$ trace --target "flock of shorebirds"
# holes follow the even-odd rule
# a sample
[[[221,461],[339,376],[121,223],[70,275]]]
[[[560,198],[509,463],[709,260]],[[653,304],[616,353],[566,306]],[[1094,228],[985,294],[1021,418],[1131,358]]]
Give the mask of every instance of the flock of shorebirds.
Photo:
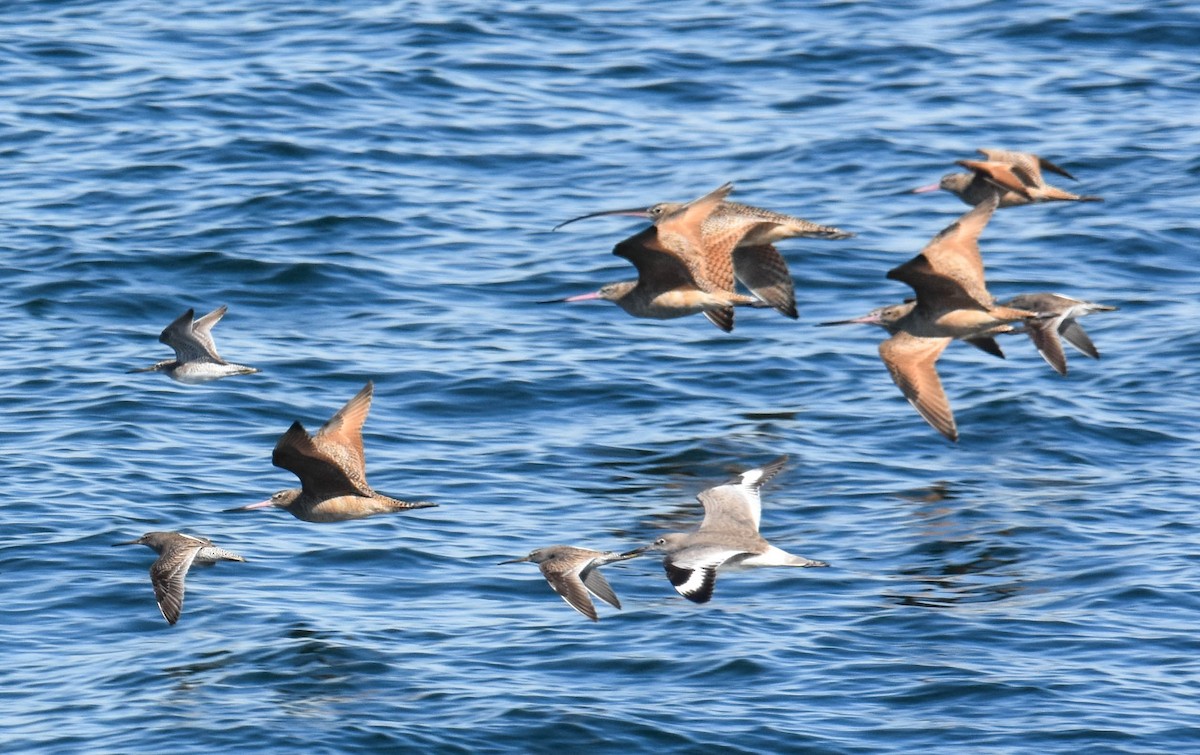
[[[821,325],[864,323],[883,327],[890,335],[878,348],[893,381],[923,418],[946,438],[957,441],[957,426],[934,365],[951,340],[961,340],[1003,359],[995,335],[1027,333],[1044,359],[1062,376],[1068,371],[1061,339],[1094,359],[1100,355],[1077,320],[1084,315],[1117,308],[1051,293],[1023,294],[998,303],[987,289],[978,239],[996,208],[1052,201],[1100,201],[1100,197],[1076,195],[1045,183],[1043,170],[1074,179],[1066,170],[1034,154],[986,148],[982,160],[957,160],[968,172],[945,175],[938,184],[913,190],[917,193],[941,189],[955,194],[973,208],[940,232],[913,258],[886,274],[912,287],[915,297],[854,318]],[[608,300],[637,317],[668,319],[700,313],[723,331],[733,330],[735,307],[772,308],[792,319],[798,318],[792,279],[776,243],[792,237],[844,239],[854,234],[777,212],[727,201],[733,185],[727,184],[691,202],[591,213],[559,225],[601,216],[630,215],[650,219],[651,225],[617,244],[613,253],[633,263],[639,278],[607,285],[595,292],[553,301]],[[770,566],[820,567],[827,563],[793,555],[770,544],[760,535],[760,488],[784,467],[785,456],[698,494],[705,516],[696,531],[665,534],[650,544],[622,553],[556,545],[504,563],[535,562],[550,585],[571,607],[593,620],[599,620],[591,595],[619,609],[619,600],[598,567],[647,553],[661,553],[667,577],[680,595],[699,604],[711,599],[718,568]],[[367,482],[361,432],[371,404],[374,385],[370,382],[311,436],[297,420],[278,440],[271,462],[295,474],[302,485],[232,511],[279,507],[306,522],[333,522],[434,506],[431,502],[398,500],[376,492]],[[196,383],[259,371],[221,359],[210,332],[226,311],[224,305],[197,320],[191,309],[163,330],[159,340],[174,349],[175,357],[132,372],[161,371],[182,383]],[[192,565],[246,560],[204,538],[176,532],[152,532],[125,544],[144,544],[160,554],[149,573],[163,618],[174,625],[182,610],[185,577]],[[751,294],[735,291],[739,280]]]

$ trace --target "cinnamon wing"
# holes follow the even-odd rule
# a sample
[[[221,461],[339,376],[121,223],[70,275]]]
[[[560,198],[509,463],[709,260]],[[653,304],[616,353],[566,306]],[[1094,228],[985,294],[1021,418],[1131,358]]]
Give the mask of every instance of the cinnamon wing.
[[[709,292],[734,290],[733,249],[745,234],[706,233],[705,224],[732,190],[732,184],[728,183],[705,195],[688,203],[656,223],[659,247],[677,256],[688,269],[698,288]]]
[[[960,160],[955,163],[966,168],[993,185],[1005,191],[1011,191],[1027,198],[1031,197],[1029,188],[1041,185],[1040,174],[1032,175],[1019,167],[1002,162],[988,161]]]
[[[950,440],[956,441],[958,436],[953,414],[936,370],[936,360],[952,339],[948,338],[921,338],[902,332],[879,344],[880,355],[894,381],[908,400],[927,422]]]
[[[886,277],[908,283],[918,293],[918,300],[934,297],[947,299],[938,302],[938,306],[968,306],[962,297],[969,299],[973,307],[989,308],[994,301],[986,288],[983,264],[978,245],[978,237],[990,219],[998,204],[998,197],[993,195],[961,216],[958,220],[937,234],[912,260],[889,271]]]
[[[680,256],[662,245],[657,226],[651,226],[614,246],[613,254],[628,260],[634,265],[638,272],[639,284],[657,291],[665,291],[677,288],[698,288],[691,269]]]
[[[289,429],[279,440],[273,452],[272,461],[274,465],[290,471],[300,479],[304,491],[323,498],[352,493],[360,495],[370,495],[371,491],[364,481],[353,477],[345,467],[315,444],[298,420]]]
[[[323,425],[313,437],[313,443],[319,451],[333,460],[358,487],[367,488],[365,469],[365,457],[362,438],[362,428],[369,412],[373,395],[373,381],[368,381],[366,385]]]
[[[733,264],[736,277],[759,298],[783,314],[794,319],[799,318],[795,303],[794,285],[785,260],[773,245],[767,244],[758,246],[738,247],[733,250]]]

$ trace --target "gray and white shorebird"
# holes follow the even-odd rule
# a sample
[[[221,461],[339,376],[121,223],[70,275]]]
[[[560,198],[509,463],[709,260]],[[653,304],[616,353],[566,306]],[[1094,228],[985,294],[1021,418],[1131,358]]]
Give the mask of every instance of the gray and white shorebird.
[[[714,207],[700,219],[697,238],[704,251],[705,262],[697,279],[702,289],[732,291],[737,279],[761,301],[788,317],[797,318],[793,282],[785,260],[774,246],[776,242],[790,238],[843,239],[853,237],[853,233],[770,210],[724,200],[732,190],[732,184],[726,184],[709,196],[721,193]],[[573,218],[558,225],[554,230],[579,220],[610,216],[631,216],[649,219],[655,227],[678,220],[680,211],[695,203],[663,202],[648,207],[601,211]],[[732,309],[726,314],[732,327]],[[714,322],[724,328],[722,322]]]
[[[994,191],[991,196],[937,234],[916,257],[888,272],[886,277],[909,284],[916,293],[916,302],[880,308],[863,317],[823,324],[828,325],[858,323],[874,324],[885,328],[892,336],[880,344],[879,353],[893,380],[910,403],[927,422],[951,441],[957,441],[958,433],[953,414],[936,369],[936,361],[952,340],[965,340],[990,353],[996,354],[1000,348],[990,339],[997,334],[1014,331],[1013,324],[1044,317],[1042,313],[998,305],[987,289],[978,238],[999,203]]]
[[[398,500],[374,491],[367,482],[361,429],[368,414],[373,394],[373,382],[369,382],[314,434],[310,436],[298,420],[278,440],[272,455],[272,463],[295,474],[301,480],[301,487],[279,491],[266,500],[229,510],[240,511],[272,507],[282,508],[301,520],[312,522],[331,522],[362,518],[378,514],[432,507],[438,504],[424,501],[413,502]]]
[[[1058,294],[1044,292],[1015,296],[1004,302],[1002,306],[1053,314],[1047,319],[1026,321],[1022,328],[1012,331],[1027,333],[1046,362],[1061,375],[1067,375],[1067,362],[1060,338],[1064,339],[1082,353],[1097,360],[1101,355],[1076,319],[1096,312],[1117,311],[1118,307],[1075,299]]]
[[[174,349],[176,359],[160,361],[148,367],[129,370],[129,373],[150,372],[163,372],[179,382],[190,384],[202,383],[229,376],[261,372],[256,368],[230,363],[221,358],[216,349],[211,330],[226,313],[228,307],[224,305],[194,321],[194,309],[189,309],[161,332],[159,340]]]
[[[911,193],[924,193],[941,189],[953,193],[968,205],[976,206],[993,193],[999,193],[999,208],[1055,201],[1104,201],[1101,197],[1074,194],[1048,184],[1042,176],[1042,169],[1074,180],[1078,180],[1063,168],[1035,154],[1001,149],[989,148],[976,150],[986,158],[982,160],[958,160],[956,164],[968,169],[970,173],[954,173],[943,176],[939,183],[914,189]]]
[[[148,546],[158,553],[159,557],[150,567],[150,575],[157,603],[163,616],[170,625],[174,625],[181,615],[186,575],[193,564],[210,565],[220,561],[246,561],[242,556],[214,545],[210,539],[175,532],[148,532],[136,540],[114,544],[114,546],[141,544]]]
[[[626,552],[621,556],[634,556],[652,552],[665,553],[663,564],[669,580],[679,594],[695,603],[705,603],[711,599],[718,569],[725,567],[826,567],[827,563],[791,554],[767,542],[759,532],[761,513],[760,488],[785,466],[788,456],[782,456],[765,465],[740,474],[736,479],[701,492],[698,496],[706,514],[698,530],[686,533],[671,533],[661,536],[649,545]]]
[[[599,617],[589,593],[618,609],[622,608],[619,600],[604,576],[598,570],[602,565],[636,557],[637,554],[620,554],[611,551],[605,552],[563,545],[557,545],[534,550],[524,557],[501,562],[503,564],[530,562],[537,564],[542,574],[553,589],[572,608],[594,621],[598,621]]]

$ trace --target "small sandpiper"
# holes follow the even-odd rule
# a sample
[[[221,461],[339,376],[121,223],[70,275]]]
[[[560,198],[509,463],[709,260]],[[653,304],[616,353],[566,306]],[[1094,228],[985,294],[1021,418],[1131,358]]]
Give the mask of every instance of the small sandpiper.
[[[499,562],[503,564],[530,562],[538,565],[542,574],[553,589],[572,608],[594,621],[600,620],[594,605],[589,597],[590,593],[617,609],[621,608],[619,600],[604,576],[598,571],[599,567],[612,562],[634,558],[638,554],[619,554],[615,552],[603,552],[570,546],[556,545],[535,550],[525,557]]]
[[[431,502],[409,502],[392,498],[374,491],[366,481],[365,462],[361,430],[369,411],[373,392],[373,382],[369,382],[311,437],[298,420],[278,440],[272,455],[272,463],[295,474],[300,479],[302,487],[279,491],[266,500],[229,510],[240,511],[271,507],[282,508],[301,520],[312,522],[331,522],[362,518],[374,515],[437,506]]]
[[[1060,340],[1060,336],[1085,355],[1099,360],[1100,354],[1076,318],[1097,312],[1116,311],[1118,307],[1080,300],[1053,293],[1036,293],[1016,296],[1003,303],[1004,306],[1053,314],[1050,318],[1025,322],[1023,328],[1013,332],[1026,332],[1046,362],[1061,375],[1067,375],[1067,360]]]
[[[226,314],[227,306],[223,306],[194,321],[194,309],[189,309],[161,332],[159,340],[174,349],[176,359],[160,361],[148,367],[129,370],[128,373],[151,372],[164,372],[173,379],[186,384],[197,384],[229,376],[261,372],[256,368],[226,362],[217,352],[211,333],[212,328]]]
[[[176,532],[165,532],[158,531],[147,533],[135,540],[114,544],[114,546],[139,544],[148,546],[158,553],[160,557],[150,566],[150,575],[157,603],[163,616],[170,625],[174,625],[179,619],[183,605],[185,577],[193,564],[210,565],[220,561],[246,561],[242,556],[213,545],[209,539]]]
[[[757,567],[778,566],[801,567],[826,567],[827,563],[791,554],[767,542],[759,532],[761,513],[760,488],[784,467],[788,457],[782,456],[763,466],[740,474],[737,479],[701,492],[698,497],[704,508],[704,518],[698,530],[687,533],[671,533],[662,536],[649,545],[621,554],[630,557],[649,552],[661,552],[665,554],[663,565],[669,580],[679,594],[695,603],[705,603],[711,599],[718,569],[724,567]]]

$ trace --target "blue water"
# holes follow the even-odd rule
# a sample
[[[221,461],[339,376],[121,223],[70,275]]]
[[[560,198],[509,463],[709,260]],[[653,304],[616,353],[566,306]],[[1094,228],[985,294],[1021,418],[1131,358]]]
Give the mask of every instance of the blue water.
[[[10,3],[0,10],[0,455],[6,492],[0,511],[0,740],[5,751],[424,750],[444,752],[1191,752],[1200,744],[1200,483],[1197,181],[1200,177],[1200,13],[1191,2],[650,3],[548,4],[86,0]],[[1033,150],[1063,164],[1081,180],[1054,182],[1108,201],[1000,210],[981,240],[993,294],[1053,290],[1121,307],[1083,322],[1104,355],[1098,363],[1070,351],[1070,375],[1057,377],[1023,338],[1005,340],[1006,362],[954,344],[939,365],[963,437],[946,443],[906,404],[877,357],[878,330],[815,328],[909,294],[884,276],[967,208],[949,194],[910,195],[983,145]],[[665,322],[632,319],[611,304],[535,305],[632,275],[610,249],[640,224],[611,218],[549,232],[561,220],[595,210],[694,197],[734,179],[737,199],[856,231],[851,241],[794,240],[781,245],[795,278],[801,321],[745,310],[728,336],[697,317]],[[792,464],[765,489],[763,532],[780,546],[833,566],[722,575],[712,602],[698,607],[675,595],[655,558],[605,569],[624,606],[591,623],[559,601],[532,566],[496,564],[554,542],[622,550],[697,521],[696,492],[786,452]],[[370,378],[377,392],[365,430],[369,478],[383,493],[439,501],[439,509],[333,525],[308,525],[281,512],[221,513],[294,483],[270,462],[274,442],[294,419],[314,430]],[[191,572],[182,621],[170,628],[156,610],[147,574],[152,551],[109,546],[158,528],[203,534],[250,560]],[[230,306],[215,335],[223,355],[263,372],[195,387],[125,370],[170,356],[156,335],[182,311]]]

